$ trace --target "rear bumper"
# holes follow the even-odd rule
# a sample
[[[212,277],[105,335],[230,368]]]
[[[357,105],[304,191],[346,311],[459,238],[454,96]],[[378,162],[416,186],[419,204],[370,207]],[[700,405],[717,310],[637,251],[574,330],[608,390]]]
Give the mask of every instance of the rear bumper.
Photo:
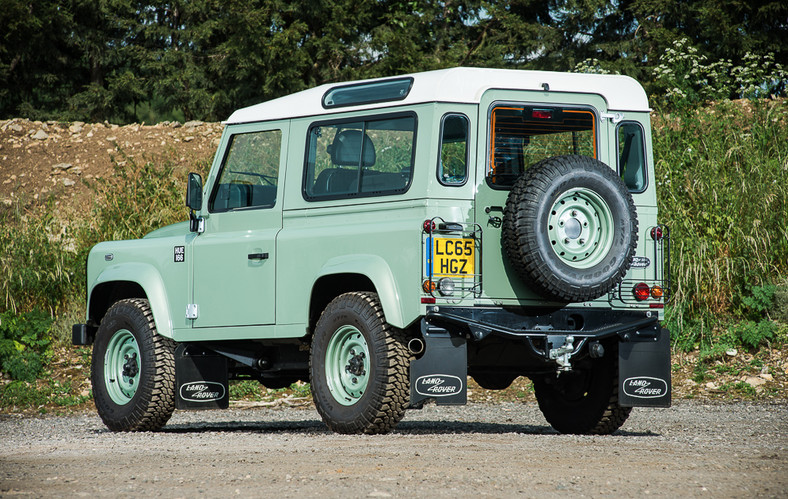
[[[578,339],[602,339],[617,335],[623,340],[641,337],[655,337],[659,326],[658,313],[651,311],[627,311],[589,308],[531,309],[514,309],[498,307],[436,307],[428,308],[425,318],[429,323],[441,326],[459,333],[464,333],[474,340],[480,341],[490,335],[497,335],[514,339],[543,340],[555,335],[572,336]]]

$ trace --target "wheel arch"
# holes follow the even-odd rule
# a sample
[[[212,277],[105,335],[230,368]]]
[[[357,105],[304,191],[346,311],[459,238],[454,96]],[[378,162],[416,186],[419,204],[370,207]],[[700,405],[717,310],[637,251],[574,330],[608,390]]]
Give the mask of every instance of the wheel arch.
[[[107,269],[100,274],[94,282],[88,297],[88,320],[98,326],[111,305],[119,300],[131,298],[143,298],[148,300],[151,309],[158,334],[172,339],[172,322],[165,287],[160,275],[152,266],[143,264],[127,264]]]
[[[354,291],[369,291],[377,293],[388,324],[404,329],[407,325],[400,300],[401,298],[389,265],[381,257],[374,255],[346,255],[331,260],[325,264],[319,273],[313,285],[310,297],[308,322],[310,331],[314,328],[321,313],[332,299],[344,293]]]

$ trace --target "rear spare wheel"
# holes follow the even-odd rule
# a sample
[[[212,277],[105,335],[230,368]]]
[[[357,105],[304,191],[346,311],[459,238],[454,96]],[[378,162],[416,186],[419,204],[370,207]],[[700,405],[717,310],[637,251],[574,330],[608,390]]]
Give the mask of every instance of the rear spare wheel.
[[[636,247],[638,224],[633,200],[625,185],[612,169],[598,160],[586,156],[570,155],[552,157],[537,163],[526,170],[513,186],[506,202],[502,229],[503,246],[513,268],[531,289],[547,299],[564,302],[574,302],[592,300],[604,295],[618,285],[629,268]]]

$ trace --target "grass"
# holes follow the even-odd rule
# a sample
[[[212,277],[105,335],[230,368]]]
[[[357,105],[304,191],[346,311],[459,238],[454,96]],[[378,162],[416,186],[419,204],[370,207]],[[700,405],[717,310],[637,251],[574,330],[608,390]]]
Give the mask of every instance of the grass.
[[[308,383],[296,382],[285,388],[275,389],[271,389],[267,388],[255,380],[238,380],[230,382],[229,390],[230,400],[263,401],[271,401],[284,395],[299,398],[307,398],[311,397],[310,385]]]
[[[59,381],[51,380],[39,380],[34,382],[20,381],[12,381],[0,387],[0,409],[12,412],[32,409],[41,414],[45,414],[51,410],[64,409],[80,406],[92,399],[92,393],[84,394],[76,392],[76,388],[72,381]]]

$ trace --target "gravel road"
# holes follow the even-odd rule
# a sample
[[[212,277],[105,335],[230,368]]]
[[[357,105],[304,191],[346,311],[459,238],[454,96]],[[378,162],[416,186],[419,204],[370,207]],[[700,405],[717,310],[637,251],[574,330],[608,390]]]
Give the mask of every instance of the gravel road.
[[[347,436],[328,433],[313,408],[260,408],[197,412],[176,412],[169,424],[158,433],[117,434],[107,431],[95,415],[38,418],[3,416],[0,420],[0,496],[71,497],[161,496],[166,497],[220,496],[345,497],[397,497],[426,494],[437,497],[510,496],[545,497],[788,497],[788,404],[712,404],[682,400],[669,409],[635,409],[621,430],[610,436],[559,436],[545,423],[535,404],[472,404],[461,407],[426,406],[422,411],[411,411],[392,434],[381,436]]]

